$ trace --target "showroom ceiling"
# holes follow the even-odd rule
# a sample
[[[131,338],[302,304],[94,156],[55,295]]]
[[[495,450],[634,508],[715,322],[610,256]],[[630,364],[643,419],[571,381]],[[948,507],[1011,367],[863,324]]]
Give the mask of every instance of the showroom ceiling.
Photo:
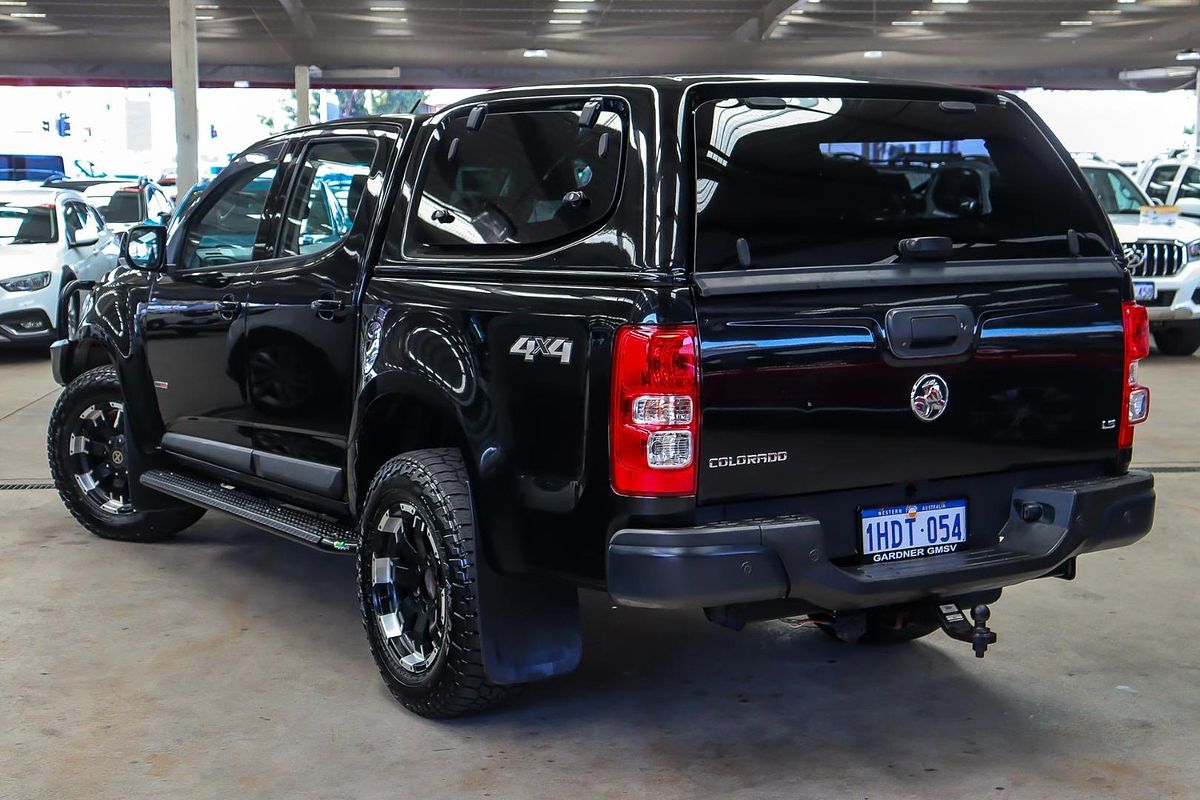
[[[684,0],[218,0],[197,3],[202,79],[211,82],[240,80],[285,83],[295,63],[319,66],[318,83],[488,84],[620,73],[709,70],[819,72],[900,76],[1003,85],[1117,86],[1121,69],[1177,65],[1176,53],[1200,45],[1200,0]],[[167,0],[0,0],[0,75],[55,79],[158,81],[167,79],[169,58]]]

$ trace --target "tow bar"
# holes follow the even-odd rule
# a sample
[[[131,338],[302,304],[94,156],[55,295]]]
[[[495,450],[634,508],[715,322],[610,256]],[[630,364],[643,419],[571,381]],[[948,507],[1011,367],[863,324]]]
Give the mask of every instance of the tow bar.
[[[970,612],[974,624],[969,623],[957,605],[951,604],[938,605],[941,618],[942,628],[951,638],[971,644],[977,658],[983,658],[989,646],[996,643],[997,635],[986,626],[991,612],[986,604],[975,605]]]

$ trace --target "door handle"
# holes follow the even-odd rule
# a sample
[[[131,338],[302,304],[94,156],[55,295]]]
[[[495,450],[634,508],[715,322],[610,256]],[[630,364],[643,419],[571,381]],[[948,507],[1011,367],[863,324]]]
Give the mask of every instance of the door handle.
[[[336,315],[346,310],[346,303],[340,300],[329,298],[322,298],[311,302],[310,306],[321,320],[332,321]]]
[[[243,305],[232,295],[225,295],[217,304],[219,316],[223,319],[229,321],[234,320]]]

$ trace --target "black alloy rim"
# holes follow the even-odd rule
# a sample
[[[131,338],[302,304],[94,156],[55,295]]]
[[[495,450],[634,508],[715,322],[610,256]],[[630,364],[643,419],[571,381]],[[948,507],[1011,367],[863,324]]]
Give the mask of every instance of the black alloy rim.
[[[448,626],[449,581],[437,547],[435,530],[414,505],[400,502],[385,512],[376,526],[378,534],[372,556],[372,611],[378,631],[387,649],[403,669],[414,675],[424,675],[437,661],[447,642]]]
[[[84,496],[105,513],[116,515],[129,513],[134,510],[129,500],[129,487],[126,442],[124,432],[124,404],[119,401],[102,401],[89,406],[77,416],[71,431],[68,447],[74,481]]]

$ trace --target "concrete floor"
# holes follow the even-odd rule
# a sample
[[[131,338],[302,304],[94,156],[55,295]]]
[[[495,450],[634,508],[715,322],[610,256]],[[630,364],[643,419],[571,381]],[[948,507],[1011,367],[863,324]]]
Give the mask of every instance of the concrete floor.
[[[598,594],[585,597],[586,655],[577,674],[528,689],[516,702],[488,716],[446,723],[427,722],[403,711],[386,695],[369,656],[355,606],[352,559],[321,555],[212,515],[172,544],[138,546],[101,541],[74,525],[52,491],[0,491],[0,798],[7,800],[178,798],[632,797],[677,798],[1200,798],[1200,563],[1191,514],[1200,512],[1196,432],[1200,425],[1200,359],[1151,358],[1142,373],[1154,392],[1153,420],[1139,431],[1139,462],[1176,468],[1159,474],[1159,519],[1152,537],[1129,549],[1086,557],[1076,582],[1042,581],[1014,589],[993,610],[1000,641],[983,662],[940,634],[899,650],[859,649],[833,643],[814,630],[769,622],[736,634],[705,623],[700,614],[613,610]],[[55,393],[45,360],[0,354],[0,478],[45,480],[42,434]]]

